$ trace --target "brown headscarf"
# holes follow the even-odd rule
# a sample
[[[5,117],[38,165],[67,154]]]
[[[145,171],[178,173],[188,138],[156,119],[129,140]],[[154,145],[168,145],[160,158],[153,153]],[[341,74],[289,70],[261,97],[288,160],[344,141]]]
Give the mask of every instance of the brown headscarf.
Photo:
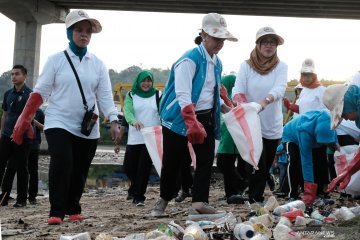
[[[261,75],[265,75],[272,71],[277,65],[280,61],[277,55],[277,51],[273,56],[269,57],[264,57],[260,52],[260,43],[257,43],[255,48],[253,50],[250,55],[250,57],[247,61],[247,62],[255,71]]]
[[[311,73],[312,75],[312,82],[307,84],[308,83],[304,83],[303,76],[303,74],[301,74],[300,81],[301,85],[304,87],[311,89],[317,88],[317,87],[321,86],[321,84],[317,77],[317,74],[313,73]]]

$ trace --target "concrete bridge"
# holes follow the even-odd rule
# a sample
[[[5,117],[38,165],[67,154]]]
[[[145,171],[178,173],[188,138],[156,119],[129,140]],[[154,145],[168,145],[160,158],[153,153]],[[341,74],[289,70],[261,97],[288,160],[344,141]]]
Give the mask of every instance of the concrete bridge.
[[[39,74],[39,68],[41,36],[41,29],[43,24],[57,23],[64,22],[66,15],[70,9],[87,9],[110,10],[138,11],[161,12],[194,13],[200,13],[217,12],[222,14],[243,15],[266,16],[300,17],[323,18],[360,19],[360,0],[274,0],[270,1],[266,0],[139,0],[91,0],[87,1],[83,0],[0,0],[0,12],[12,20],[16,22],[14,54],[13,63],[24,64],[28,69],[28,77],[27,82],[32,87]],[[2,37],[7,36],[3,34]]]

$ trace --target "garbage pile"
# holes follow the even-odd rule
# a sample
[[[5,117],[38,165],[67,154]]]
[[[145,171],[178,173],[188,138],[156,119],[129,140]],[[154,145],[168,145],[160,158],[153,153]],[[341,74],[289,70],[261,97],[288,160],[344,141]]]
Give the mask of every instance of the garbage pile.
[[[349,207],[342,207],[333,209],[328,205],[315,204],[313,209],[306,208],[305,204],[301,200],[297,200],[280,205],[274,196],[270,196],[264,205],[256,203],[251,204],[247,201],[246,203],[250,211],[245,220],[235,216],[230,212],[226,213],[222,218],[212,219],[211,215],[202,215],[204,219],[193,218],[190,214],[183,227],[179,222],[172,221],[166,224],[160,224],[157,229],[146,233],[138,233],[130,234],[123,238],[112,237],[111,234],[107,234],[103,233],[97,236],[95,240],[195,240],[217,240],[224,239],[253,240],[268,240],[272,239],[279,240],[289,240],[313,239],[314,233],[305,229],[312,226],[322,227],[327,225],[331,225],[341,220],[349,220],[360,215],[360,206]],[[70,240],[74,239],[89,240],[91,239],[88,233],[83,233],[72,237],[68,236],[61,236],[60,240]],[[334,232],[328,231],[323,231],[324,238],[334,238]]]

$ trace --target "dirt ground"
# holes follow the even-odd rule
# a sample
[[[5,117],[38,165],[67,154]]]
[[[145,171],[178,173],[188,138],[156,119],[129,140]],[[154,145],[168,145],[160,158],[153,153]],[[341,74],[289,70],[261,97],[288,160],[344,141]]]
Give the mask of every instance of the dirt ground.
[[[154,230],[162,223],[166,224],[173,220],[177,220],[178,223],[184,227],[188,216],[188,209],[191,205],[190,197],[181,203],[171,201],[166,211],[169,215],[163,218],[154,218],[149,216],[152,208],[159,196],[159,183],[154,183],[150,184],[147,189],[145,207],[137,207],[130,201],[126,199],[127,181],[121,181],[118,186],[110,188],[86,189],[86,190],[81,200],[84,218],[86,219],[82,222],[70,222],[67,217],[62,224],[58,226],[51,226],[47,225],[47,221],[49,209],[49,203],[46,191],[40,192],[45,195],[38,197],[38,203],[36,206],[28,205],[27,207],[19,209],[13,208],[14,201],[10,201],[8,206],[0,208],[1,231],[3,239],[59,239],[61,235],[75,235],[84,232],[89,232],[93,240],[101,233],[107,233],[114,237],[123,238],[129,234],[147,232]],[[222,179],[220,174],[214,174],[211,182],[210,197],[210,204],[221,210],[225,210],[232,213],[238,218],[246,219],[250,209],[243,204],[233,205],[228,205],[224,199],[224,193]],[[326,230],[333,231],[334,235],[329,239],[360,239],[360,221],[358,218],[350,222],[333,224],[317,228],[318,232]],[[358,202],[344,198],[342,201],[337,200],[337,207],[344,206],[354,206]],[[324,239],[313,232],[309,235],[305,235],[302,239]],[[48,156],[42,156],[42,165],[48,161]],[[111,153],[106,154],[102,153],[101,158],[106,159],[105,155],[112,157]],[[269,197],[272,193],[267,190],[265,194],[265,198]],[[340,195],[334,194],[332,199],[338,199]],[[278,200],[283,204],[283,200]],[[227,237],[229,240],[233,237]]]

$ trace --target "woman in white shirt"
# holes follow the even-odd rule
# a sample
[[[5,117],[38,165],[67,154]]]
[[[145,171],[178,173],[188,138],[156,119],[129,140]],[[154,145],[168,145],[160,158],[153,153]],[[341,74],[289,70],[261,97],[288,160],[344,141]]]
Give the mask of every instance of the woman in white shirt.
[[[119,142],[119,131],[117,121],[118,113],[112,98],[112,90],[108,72],[103,62],[87,50],[92,34],[100,32],[102,28],[98,20],[91,18],[82,10],[75,10],[68,14],[65,21],[69,45],[66,51],[79,77],[86,102],[82,98],[74,72],[64,52],[60,52],[49,57],[22,114],[19,118],[13,132],[13,138],[16,143],[30,125],[31,120],[37,108],[47,99],[48,105],[45,114],[45,125],[44,130],[48,143],[50,156],[49,177],[49,189],[50,211],[48,225],[59,225],[68,214],[70,221],[82,221],[80,200],[82,195],[89,168],[96,151],[98,138],[100,137],[99,126],[97,119],[98,111],[98,103],[105,117],[111,121],[111,133],[115,144]],[[87,107],[94,110],[92,120],[95,124],[89,135],[80,130]]]
[[[261,123],[263,142],[263,152],[258,164],[259,170],[253,171],[249,178],[249,200],[260,202],[264,200],[263,195],[267,179],[270,182],[269,170],[273,162],[278,144],[282,136],[283,126],[282,127],[283,119],[281,100],[283,97],[286,89],[288,77],[288,66],[277,57],[277,46],[285,43],[282,37],[276,33],[274,29],[270,27],[264,27],[259,29],[256,35],[256,45],[254,49],[250,54],[250,58],[242,63],[239,70],[233,90],[233,101],[238,104],[244,102],[256,102],[260,103],[263,109],[259,114]]]

